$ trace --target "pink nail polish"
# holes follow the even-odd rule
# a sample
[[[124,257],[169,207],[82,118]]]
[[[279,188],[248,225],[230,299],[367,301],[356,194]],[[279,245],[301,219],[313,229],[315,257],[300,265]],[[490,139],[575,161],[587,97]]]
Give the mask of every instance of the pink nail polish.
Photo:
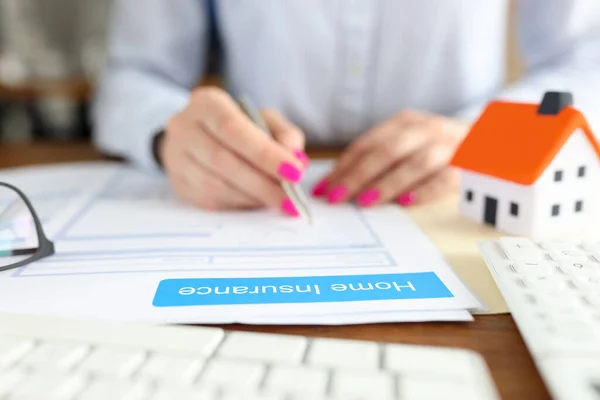
[[[315,196],[321,196],[325,194],[327,190],[328,186],[328,183],[326,179],[322,179],[320,182],[315,185],[311,193]]]
[[[415,194],[411,192],[401,195],[398,199],[398,203],[402,206],[406,207],[411,205],[415,202],[416,198]]]
[[[335,203],[339,202],[345,197],[347,190],[346,186],[340,185],[336,187],[329,193],[328,198],[329,203]]]
[[[291,182],[296,183],[300,181],[302,177],[302,172],[293,165],[289,163],[285,162],[280,165],[278,172],[281,177]]]
[[[295,150],[294,153],[297,158],[303,163],[305,167],[308,167],[310,164],[310,160],[308,156],[304,151],[300,150]]]
[[[284,213],[293,217],[295,217],[299,216],[299,214],[294,205],[290,199],[286,199],[282,201],[281,205],[281,209]]]
[[[370,205],[379,198],[380,194],[378,190],[376,189],[370,189],[358,195],[357,201],[360,205],[364,207],[368,207]]]

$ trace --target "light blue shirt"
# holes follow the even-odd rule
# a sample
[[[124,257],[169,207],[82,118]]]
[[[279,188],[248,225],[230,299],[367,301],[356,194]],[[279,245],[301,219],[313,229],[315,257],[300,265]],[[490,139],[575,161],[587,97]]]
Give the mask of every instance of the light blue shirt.
[[[597,0],[516,0],[518,41],[526,66],[525,77],[510,87],[504,87],[508,7],[507,0],[216,0],[215,5],[215,25],[224,46],[223,77],[231,94],[248,94],[260,107],[275,107],[304,130],[309,144],[346,144],[376,124],[407,108],[473,120],[491,98],[503,98],[538,103],[546,90],[568,90],[574,94],[575,104],[585,113],[597,135],[600,131],[600,4]],[[208,0],[116,0],[106,69],[100,81],[93,111],[96,144],[110,154],[126,157],[144,168],[156,169],[151,150],[152,138],[173,115],[185,107],[192,90],[205,75],[211,22]]]

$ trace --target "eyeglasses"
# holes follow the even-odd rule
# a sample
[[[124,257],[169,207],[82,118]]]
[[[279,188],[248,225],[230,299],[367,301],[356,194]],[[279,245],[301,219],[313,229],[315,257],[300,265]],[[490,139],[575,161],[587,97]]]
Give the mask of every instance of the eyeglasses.
[[[54,245],[45,235],[39,218],[34,208],[26,195],[17,188],[9,184],[0,182],[0,272],[20,267],[43,258],[53,255],[55,251]]]

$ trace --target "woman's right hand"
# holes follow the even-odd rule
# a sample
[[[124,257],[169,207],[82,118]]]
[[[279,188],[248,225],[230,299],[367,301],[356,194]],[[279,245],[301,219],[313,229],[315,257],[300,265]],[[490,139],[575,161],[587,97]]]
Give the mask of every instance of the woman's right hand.
[[[159,148],[159,156],[176,194],[184,200],[206,210],[228,210],[276,207],[291,216],[298,216],[297,211],[280,186],[280,181],[299,182],[308,163],[308,158],[304,152],[305,139],[303,133],[278,112],[271,110],[261,110],[262,117],[273,134],[274,139],[265,133],[249,119],[238,105],[225,91],[213,87],[196,89],[187,107],[170,120]]]

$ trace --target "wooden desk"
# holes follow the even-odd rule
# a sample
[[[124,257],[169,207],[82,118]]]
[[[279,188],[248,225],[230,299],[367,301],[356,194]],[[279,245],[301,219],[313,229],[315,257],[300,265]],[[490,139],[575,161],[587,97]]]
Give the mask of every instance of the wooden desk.
[[[26,84],[15,86],[8,86],[0,83],[0,101],[12,101],[27,102],[34,101],[40,98],[51,96],[62,96],[76,101],[85,102],[89,97],[92,90],[90,84],[84,79],[69,79],[60,81],[47,81],[31,82]]]
[[[325,337],[345,338],[428,345],[453,346],[475,350],[483,355],[488,364],[503,399],[523,399],[534,400],[551,398],[542,381],[510,315],[486,315],[476,317],[476,321],[468,323],[407,323],[333,327],[327,326],[310,327],[306,326],[225,326],[229,329]],[[102,155],[95,151],[86,143],[37,143],[33,145],[7,146],[0,146],[0,168],[49,163],[103,159]],[[310,155],[329,156],[335,153],[323,149]]]

